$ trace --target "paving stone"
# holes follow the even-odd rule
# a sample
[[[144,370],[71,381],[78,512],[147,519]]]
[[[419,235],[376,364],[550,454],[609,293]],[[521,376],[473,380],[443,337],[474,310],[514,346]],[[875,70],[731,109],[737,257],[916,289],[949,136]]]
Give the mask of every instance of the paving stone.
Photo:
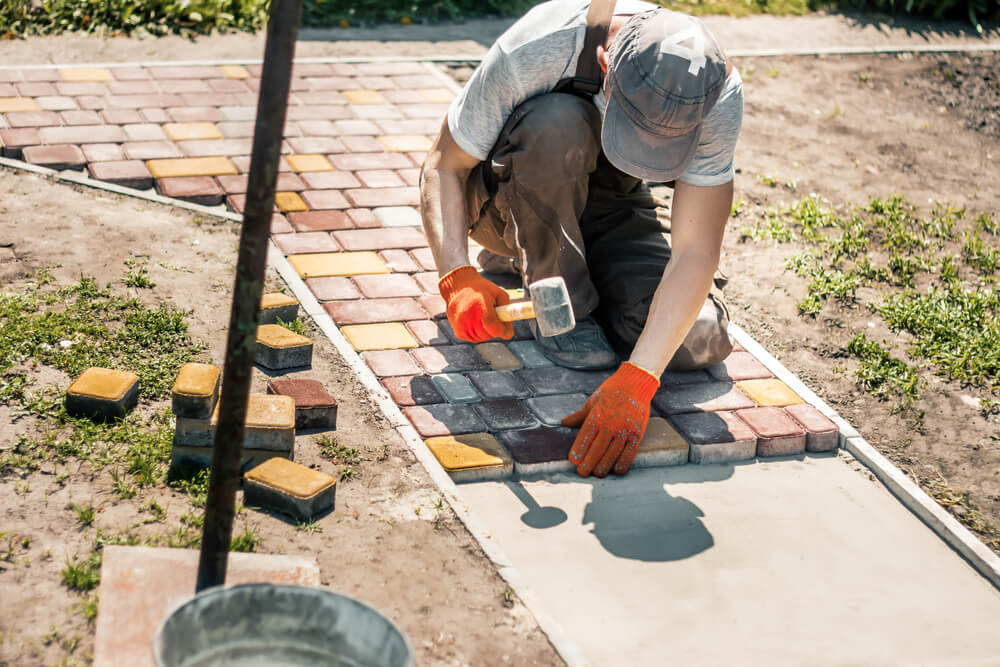
[[[184,66],[167,65],[150,67],[149,66],[148,71],[152,77],[159,80],[164,79],[193,79],[214,78],[219,76],[220,71],[217,66],[184,65]]]
[[[61,80],[58,70],[51,68],[41,68],[33,70],[20,70],[20,78],[15,79],[13,80],[38,81],[57,81]]]
[[[378,207],[372,210],[384,227],[392,228],[403,227],[413,227],[417,228],[422,227],[422,218],[419,212],[414,208],[407,206],[394,206],[392,207]],[[371,172],[359,172],[359,174],[365,174]]]
[[[258,507],[288,515],[301,522],[306,522],[334,508],[335,501],[336,479],[332,475],[277,457],[258,465],[244,475],[244,493],[243,504],[250,507]]]
[[[54,83],[45,81],[47,82],[26,82],[16,84],[16,92],[11,92],[8,96],[13,97],[33,98],[41,96],[54,95],[58,92]]]
[[[479,415],[487,424],[490,430],[497,431],[531,428],[539,425],[538,421],[523,401],[515,399],[500,399],[478,403],[474,407]]]
[[[86,159],[77,145],[46,145],[44,146],[28,146],[23,148],[22,153],[25,161],[57,170],[68,169],[80,169],[85,165]]]
[[[441,81],[434,76],[425,72],[423,73],[412,73],[404,75],[396,75],[392,77],[397,86],[401,88],[428,89],[437,88],[441,86]]]
[[[775,379],[761,379],[738,382],[737,386],[748,396],[760,406],[766,406],[781,407],[804,402],[793,390],[780,380]]]
[[[259,309],[258,324],[277,324],[279,319],[287,323],[295,321],[298,317],[299,302],[293,297],[279,292],[262,294]]]
[[[440,120],[444,118],[447,112],[449,104],[434,104],[426,103],[424,104],[403,104],[398,106],[405,116],[409,118],[431,118]]]
[[[331,231],[353,228],[353,224],[344,212],[332,210],[318,211],[294,212],[287,216],[289,221],[296,230],[300,232]]]
[[[350,207],[349,203],[342,193],[338,190],[309,190],[302,193],[301,197],[310,209],[345,209]]]
[[[757,439],[752,429],[733,412],[724,411],[720,412],[701,412],[682,414],[671,417],[671,422],[690,445],[690,462],[699,464],[722,463],[751,459],[756,455]]]
[[[0,130],[0,143],[3,147],[3,156],[18,159],[22,156],[22,152],[25,147],[40,144],[41,140],[36,129],[31,128],[22,128],[18,129],[6,129]]]
[[[174,122],[181,123],[214,122],[223,120],[217,108],[209,106],[191,106],[187,107],[183,106],[168,106],[166,110],[168,115]]]
[[[219,110],[224,121],[254,121],[256,116],[256,108],[253,106],[242,106],[236,105],[234,106],[221,106]]]
[[[321,253],[305,255],[296,255],[288,259],[301,278],[315,278],[329,276],[349,276],[367,274],[384,274],[389,273],[389,269],[374,252],[343,252],[339,253]]]
[[[363,88],[371,90],[381,90],[392,89],[396,87],[392,79],[384,76],[357,76],[353,79]]]
[[[772,373],[750,353],[744,351],[740,352],[732,352],[722,363],[714,365],[705,370],[716,380],[740,381],[751,379],[774,377]]]
[[[359,299],[361,296],[355,285],[349,278],[343,277],[308,278],[305,282],[316,298],[321,302],[338,300]]]
[[[305,211],[309,208],[301,196],[295,192],[275,192],[275,205],[283,212],[288,212]]]
[[[349,171],[359,171],[364,170],[409,168],[416,165],[403,153],[373,153],[371,154],[345,154],[331,155],[330,160],[337,169]]]
[[[488,369],[488,364],[475,350],[472,345],[448,345],[442,346],[420,348],[412,353],[415,359],[426,372],[432,375],[445,372],[461,372]]]
[[[393,76],[404,74],[426,73],[427,71],[423,63],[412,61],[402,61],[398,62],[390,61],[381,61],[379,62],[358,63],[350,66],[354,68],[353,75],[380,76]]]
[[[287,155],[286,159],[294,171],[299,172],[333,171],[334,167],[324,155],[318,154],[294,154],[292,155]]]
[[[345,191],[346,196],[354,206],[363,207],[406,206],[419,206],[419,190],[415,187],[403,187],[401,188],[359,189],[350,189]]]
[[[360,353],[362,358],[377,377],[403,376],[419,374],[421,370],[406,351],[401,349],[392,350],[377,350]]]
[[[149,122],[166,122],[172,119],[165,109],[167,107],[173,107],[183,104],[183,99],[178,95],[157,93],[155,94],[113,95],[109,95],[104,98],[107,102],[107,108],[140,109]],[[158,109],[161,113],[155,114],[155,120],[153,114],[146,115],[146,109]]]
[[[262,450],[273,455],[283,455],[288,458],[293,458],[295,431],[295,402],[289,396],[257,394],[251,393],[248,399],[243,446],[245,450]],[[189,459],[197,456],[197,447],[205,450],[210,463],[211,450],[218,421],[219,404],[217,403],[210,420],[177,419],[174,441],[174,459]],[[244,451],[243,463],[258,458],[267,458]],[[194,448],[196,451],[178,451],[179,447]]]
[[[174,141],[196,140],[203,139],[220,139],[224,137],[214,123],[210,122],[189,122],[187,123],[167,123],[161,126],[167,137]]]
[[[432,141],[423,135],[383,135],[376,138],[388,151],[395,152],[427,151],[432,147]]]
[[[250,92],[250,87],[243,81],[235,79],[209,79],[207,82],[208,86],[213,92],[220,93],[241,93]]]
[[[341,140],[347,153],[378,153],[384,150],[383,146],[376,141],[373,137],[364,135],[341,136]]]
[[[418,302],[424,310],[431,315],[431,317],[436,319],[446,317],[447,306],[442,297],[435,295],[424,295],[417,298]]]
[[[705,383],[713,381],[713,378],[705,370],[695,370],[693,371],[665,371],[660,378],[660,387]]]
[[[110,420],[123,417],[137,405],[140,379],[134,373],[98,367],[90,367],[71,383],[65,394],[65,410],[72,415],[102,420]]]
[[[156,82],[149,80],[141,80],[121,81],[116,80],[105,83],[109,93],[117,95],[144,94],[156,94],[160,89]],[[131,123],[136,121],[127,121]],[[107,122],[115,122],[110,120]]]
[[[85,125],[93,125],[101,123],[101,117],[96,111],[82,110],[68,110],[60,113],[59,115],[62,120],[63,124],[72,126]]]
[[[250,155],[240,155],[231,157],[233,163],[237,168],[240,173],[249,173],[250,167]],[[292,171],[283,155],[279,161],[279,172],[288,172]]]
[[[303,79],[308,90],[311,91],[334,91],[355,90],[361,88],[352,78],[337,76],[330,77],[306,77]]]
[[[6,120],[8,125],[12,128],[20,128],[27,127],[40,128],[48,126],[57,125],[60,123],[60,114],[50,111],[29,111],[25,112],[10,112],[6,114]]]
[[[358,118],[371,120],[374,119],[401,119],[402,115],[396,107],[392,104],[373,104],[369,105],[352,105],[349,110]]]
[[[459,373],[445,373],[432,376],[431,379],[437,389],[448,402],[453,404],[474,403],[483,399],[473,386],[469,379]]]
[[[215,124],[222,136],[228,138],[241,138],[252,137],[254,132],[255,123],[251,121],[222,121]],[[287,126],[284,135],[288,136]]]
[[[839,447],[839,430],[836,424],[811,405],[804,403],[800,403],[787,406],[783,409],[806,431],[806,450],[810,452],[820,452],[833,451]]]
[[[251,78],[246,68],[240,65],[221,65],[219,68],[223,76],[230,79],[244,79]]]
[[[466,482],[508,478],[513,473],[513,461],[503,447],[492,435],[485,433],[464,434],[466,435],[432,437],[426,440],[425,444],[445,470],[455,482]],[[422,408],[408,408],[413,411]]]
[[[359,119],[346,119],[344,120],[337,120],[333,121],[334,131],[337,136],[362,135],[374,135],[379,132],[379,128],[372,121]]]
[[[373,170],[359,171],[358,178],[365,187],[375,188],[392,187],[402,187],[406,185],[394,170],[378,169]]]
[[[206,157],[202,158],[154,159],[147,161],[147,166],[156,178],[192,176],[208,176],[224,174],[234,174],[239,173],[234,165],[227,157]]]
[[[468,374],[470,379],[486,399],[525,398],[532,395],[532,391],[528,385],[511,371],[473,371]]]
[[[670,386],[663,388],[654,396],[653,403],[658,410],[667,415],[698,411],[711,412],[754,407],[754,402],[749,398],[733,383],[725,382],[710,382],[697,384]]]
[[[185,176],[181,177],[161,178],[156,181],[157,188],[162,195],[209,206],[221,204],[225,195],[216,180],[209,176]]]
[[[398,322],[358,325],[350,325],[341,327],[340,329],[346,340],[359,352],[371,350],[392,349],[417,348],[418,343],[402,323]]]
[[[59,75],[63,81],[72,82],[99,82],[108,81],[112,79],[111,71],[106,68],[82,67],[78,68],[59,68]]]
[[[429,103],[438,103],[449,104],[453,101],[455,94],[447,88],[435,87],[431,88],[421,89],[417,91],[424,100]]]
[[[420,269],[417,265],[406,251],[401,249],[388,249],[379,252],[379,255],[392,271],[398,273],[414,273]],[[419,276],[415,276],[418,283],[422,284]],[[435,275],[435,292],[437,292],[436,281],[436,272]]]
[[[427,118],[417,119],[380,119],[376,121],[385,135],[426,135],[435,136],[440,130],[441,124],[438,120]],[[403,103],[414,102],[420,103],[419,93],[399,91],[403,94],[412,96],[407,100],[400,99],[394,101]],[[411,97],[416,94],[416,98]]]
[[[124,155],[119,145],[113,144],[87,144],[80,147],[85,157],[88,162],[109,162],[120,161],[124,159]]]
[[[211,92],[211,90],[205,81],[200,79],[179,79],[175,80],[168,80],[160,82],[159,86],[162,92],[167,93],[195,93],[206,94]],[[204,98],[199,97],[199,101]]]
[[[454,405],[446,403],[407,407],[402,409],[403,414],[410,420],[419,435],[426,438],[430,437],[481,432],[486,430],[486,425],[470,405]]]
[[[122,186],[141,190],[151,188],[153,184],[152,176],[144,163],[138,160],[123,161],[93,162],[88,165],[89,173],[93,178]]]
[[[291,225],[287,221],[283,215],[274,212],[271,219],[270,228],[270,234],[277,234],[290,233],[294,231]]]
[[[410,169],[401,169],[396,171],[400,177],[407,185],[418,186],[419,182],[420,168],[414,168]]]
[[[567,458],[578,431],[569,428],[542,426],[534,428],[501,432],[496,436],[513,458],[516,472],[523,475],[542,473],[550,473],[570,471],[576,469]]]
[[[403,376],[383,378],[381,381],[395,403],[401,407],[439,403],[445,400],[438,391],[429,377],[421,375],[407,377]]]
[[[454,337],[454,333],[447,321],[421,320],[416,320],[405,323],[407,327],[413,334],[422,346],[426,346],[447,345],[457,343],[458,339]]]
[[[35,98],[39,108],[43,110],[56,111],[74,110],[78,108],[74,98],[63,96],[44,96]]]
[[[300,367],[311,366],[313,344],[311,340],[279,325],[273,324],[263,324],[258,327],[257,334],[257,342],[254,360],[256,364],[272,370],[281,370]]]
[[[611,372],[595,371],[578,371],[559,367],[554,366],[539,368],[527,368],[514,373],[531,388],[534,394],[539,396],[556,394],[579,393],[592,394],[604,380],[610,377]]]
[[[238,155],[251,153],[252,147],[252,142],[250,138],[231,139],[182,141],[177,143],[183,154],[189,157],[205,157]]]
[[[582,408],[589,395],[581,393],[573,394],[561,394],[530,398],[526,400],[527,405],[544,424],[550,426],[559,426],[564,418]]]
[[[129,141],[160,141],[168,138],[160,125],[151,123],[124,124],[122,128],[126,136]]]
[[[354,279],[361,293],[366,297],[374,299],[383,298],[394,298],[418,296],[423,293],[414,280],[407,274],[390,274],[388,275],[358,276]]]
[[[338,405],[336,401],[329,393],[322,383],[316,380],[307,378],[277,378],[268,380],[267,387],[267,393],[291,397],[295,407],[295,429],[336,429]]]
[[[130,159],[150,160],[154,159],[173,158],[180,158],[181,154],[180,150],[173,142],[167,141],[151,141],[149,142],[127,142],[122,145],[125,156]]]
[[[121,142],[126,140],[125,134],[120,127],[107,125],[95,125],[91,126],[43,127],[38,131],[44,143],[52,144],[112,143]]]
[[[195,363],[186,363],[179,371],[172,389],[172,411],[176,416],[191,419],[210,419],[215,407],[218,397],[221,373],[219,368],[213,364]]]
[[[334,231],[333,235],[340,244],[347,250],[383,250],[391,248],[418,248],[426,246],[427,242],[422,229],[402,228],[398,229],[362,229]]]
[[[377,218],[370,209],[358,208],[353,208],[346,211],[348,216],[357,228],[378,228],[380,224]]]
[[[322,305],[338,325],[362,324],[369,323],[388,322],[426,318],[427,314],[413,298],[388,298],[345,301],[330,301]]]
[[[411,255],[423,271],[436,271],[436,265],[432,254],[429,248],[418,248],[411,251]]]
[[[413,276],[417,283],[426,294],[439,294],[439,277],[437,272],[420,272]],[[417,268],[410,258],[404,254],[415,269]]]
[[[671,466],[686,464],[689,459],[689,444],[667,420],[660,418],[654,417],[649,420],[648,425],[637,454],[631,465],[632,468]]]
[[[514,370],[522,369],[523,365],[519,358],[514,355],[503,342],[486,342],[474,345],[477,351],[490,365],[494,371]]]
[[[798,422],[780,408],[774,407],[761,407],[736,411],[736,415],[750,426],[758,436],[757,451],[757,457],[766,457],[798,454],[804,452],[806,447],[806,435],[805,431]]]
[[[0,113],[21,112],[29,112],[39,110],[38,104],[31,97],[5,97],[0,99]]]
[[[342,94],[345,99],[351,104],[360,105],[382,105],[387,104],[387,100],[379,93],[374,90],[345,90]]]
[[[335,252],[340,248],[327,232],[305,232],[303,233],[292,233],[272,235],[272,239],[286,255],[323,252]]]
[[[322,171],[318,172],[302,173],[301,178],[309,190],[331,190],[344,189],[358,187],[360,183],[351,172],[337,171]]]

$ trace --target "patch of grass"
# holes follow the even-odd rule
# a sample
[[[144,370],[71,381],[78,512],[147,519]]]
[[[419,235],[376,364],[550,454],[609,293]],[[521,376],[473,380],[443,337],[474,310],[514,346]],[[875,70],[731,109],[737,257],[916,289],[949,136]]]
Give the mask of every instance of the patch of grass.
[[[339,444],[334,436],[322,435],[316,441],[320,448],[321,455],[335,463],[350,465],[355,465],[360,464],[363,459],[358,449],[349,448]]]
[[[147,269],[133,260],[128,260],[124,263],[129,269],[122,280],[123,284],[129,287],[148,289],[154,288],[157,284],[150,279]]]
[[[89,625],[92,626],[95,624],[98,613],[98,596],[95,594],[85,596],[78,605],[79,610],[83,615]]]
[[[876,396],[883,399],[903,398],[903,405],[907,406],[919,399],[919,376],[915,368],[898,359],[892,357],[889,351],[880,344],[859,333],[852,338],[848,345],[848,351],[860,360],[856,375],[858,382]]]
[[[240,533],[233,536],[230,546],[230,551],[235,552],[254,552],[262,543],[261,539],[259,538],[251,527],[247,527]]]
[[[985,538],[986,543],[996,550],[1000,550],[1000,532],[986,518],[967,492],[958,491],[949,486],[944,478],[939,475],[936,479],[921,480],[921,485],[928,494],[937,502],[949,510],[962,523]]]
[[[285,322],[281,318],[277,318],[277,324],[297,334],[305,336],[308,334],[308,328],[305,322],[297,318],[289,322]]]
[[[65,568],[61,571],[62,583],[72,590],[83,592],[93,590],[100,583],[101,552],[95,548],[85,559],[68,561]]]
[[[82,505],[71,503],[68,507],[75,513],[77,520],[81,527],[87,527],[92,526],[96,515],[96,509],[92,504]]]

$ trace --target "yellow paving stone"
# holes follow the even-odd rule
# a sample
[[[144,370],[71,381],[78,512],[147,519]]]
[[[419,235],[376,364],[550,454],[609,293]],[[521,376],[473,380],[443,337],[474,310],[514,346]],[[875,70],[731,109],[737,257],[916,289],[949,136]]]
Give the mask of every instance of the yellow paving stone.
[[[245,424],[248,429],[288,431],[294,431],[295,415],[295,405],[293,397],[274,394],[253,394],[249,396]],[[218,424],[218,406],[212,419]]]
[[[103,68],[64,68],[59,70],[60,75],[63,81],[70,82],[97,82],[110,81],[112,77],[110,70]]]
[[[453,92],[445,88],[435,88],[433,89],[421,89],[417,92],[429,103],[436,103],[445,104],[449,103],[454,99],[455,95]]]
[[[500,443],[489,433],[474,433],[455,436],[440,436],[427,439],[425,443],[445,470],[450,473],[458,471],[475,469],[512,466],[513,460]]]
[[[257,342],[267,345],[271,347],[281,349],[301,346],[304,345],[311,345],[312,341],[308,338],[279,325],[273,324],[266,324],[258,326],[257,338]]]
[[[220,69],[226,78],[235,79],[246,79],[250,76],[248,71],[242,65],[221,65]]]
[[[278,308],[288,306],[298,306],[298,301],[293,297],[279,292],[262,294],[260,307],[263,309]]]
[[[364,105],[377,104],[387,104],[388,100],[383,95],[376,91],[370,90],[345,90],[340,93],[352,104]]]
[[[736,386],[760,406],[770,406],[779,407],[800,403],[804,400],[782,381],[775,378],[768,379],[756,379],[737,382]]]
[[[297,192],[277,192],[275,195],[275,203],[281,212],[292,212],[305,211],[310,210]]]
[[[504,370],[517,370],[523,367],[522,363],[507,347],[504,343],[498,342],[486,342],[477,344],[474,346],[476,350],[490,365],[492,369],[497,371]]]
[[[213,364],[195,363],[186,363],[179,372],[172,390],[173,394],[184,396],[199,397],[211,396],[217,387],[220,375],[220,369]]]
[[[680,465],[688,462],[689,456],[689,445],[680,433],[664,418],[653,417],[649,421],[637,455],[633,462],[632,467],[643,467]]]
[[[223,136],[214,123],[208,122],[188,122],[186,123],[167,123],[162,126],[163,130],[170,139],[174,141],[212,139],[222,139]]]
[[[300,154],[296,155],[286,155],[285,158],[288,163],[295,172],[306,172],[331,171],[335,168],[324,155],[316,154]]]
[[[298,318],[298,302],[295,298],[282,293],[270,293],[262,295],[260,306],[259,319],[259,324],[273,324],[277,323],[279,319],[283,322],[291,322]]]
[[[138,376],[131,372],[95,367],[91,367],[84,371],[67,389],[67,393],[76,395],[115,401],[124,396],[138,381]]]
[[[376,253],[371,251],[345,252],[302,254],[289,256],[288,260],[303,279],[308,278],[373,274],[385,274],[390,273],[389,269]]]
[[[380,143],[389,151],[398,152],[404,152],[425,151],[429,150],[432,144],[431,140],[422,135],[384,135],[377,138]]]
[[[418,343],[402,323],[396,322],[392,323],[382,323],[344,326],[340,328],[341,332],[350,344],[358,351],[418,348]]]
[[[29,97],[0,97],[0,113],[36,111],[40,109],[34,99]]]
[[[263,324],[258,327],[257,334],[257,344],[255,352],[255,363],[272,370],[279,370],[310,366],[312,359],[313,344],[311,340],[284,327],[276,324]]]
[[[269,460],[245,474],[244,479],[258,484],[262,484],[296,498],[310,498],[336,484],[336,478],[326,473],[280,458],[275,458]]]
[[[238,170],[228,157],[217,157],[189,158],[156,159],[147,161],[146,165],[155,178],[193,176],[234,175],[239,174]]]

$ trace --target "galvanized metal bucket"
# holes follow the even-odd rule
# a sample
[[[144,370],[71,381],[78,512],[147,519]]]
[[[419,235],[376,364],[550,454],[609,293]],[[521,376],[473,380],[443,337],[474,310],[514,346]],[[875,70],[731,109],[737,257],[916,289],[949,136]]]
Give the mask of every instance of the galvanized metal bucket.
[[[158,628],[153,643],[154,656],[158,667],[302,666],[357,667],[412,667],[414,663],[411,649],[404,635],[388,620],[372,608],[352,598],[324,590],[290,585],[249,584],[227,588],[213,588],[198,594],[175,609]]]

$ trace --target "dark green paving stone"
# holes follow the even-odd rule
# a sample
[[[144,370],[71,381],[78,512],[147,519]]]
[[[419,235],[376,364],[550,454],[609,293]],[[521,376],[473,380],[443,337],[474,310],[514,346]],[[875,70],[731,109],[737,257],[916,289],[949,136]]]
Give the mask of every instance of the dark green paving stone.
[[[523,398],[531,396],[531,389],[511,371],[473,371],[468,374],[469,378],[485,399],[517,398]]]
[[[516,375],[531,387],[535,395],[546,395],[572,393],[580,393],[591,394],[599,387],[601,383],[611,375],[613,371],[577,371],[554,366],[546,368],[532,368],[516,371]]]
[[[508,347],[521,361],[525,368],[535,368],[550,367],[555,365],[549,359],[545,357],[537,343],[533,340],[515,340],[507,343]]]
[[[447,373],[445,374],[435,375],[431,379],[437,389],[446,399],[450,403],[458,404],[478,402],[482,398],[479,393],[466,376],[455,373]]]
[[[542,472],[556,472],[570,470],[574,468],[567,458],[577,433],[575,429],[563,427],[544,427],[500,432],[497,437],[513,458],[516,471],[520,474],[528,474]]]
[[[526,402],[530,409],[538,416],[542,423],[551,426],[557,426],[561,424],[562,419],[583,407],[588,395],[581,393],[528,398]]]
[[[482,402],[473,406],[482,419],[486,422],[491,431],[528,428],[538,426],[539,422],[523,401],[515,399],[502,399]]]
[[[485,424],[473,408],[467,405],[433,404],[429,405],[403,408],[402,412],[411,422],[421,437],[425,438],[446,435],[482,432],[488,430]]]

